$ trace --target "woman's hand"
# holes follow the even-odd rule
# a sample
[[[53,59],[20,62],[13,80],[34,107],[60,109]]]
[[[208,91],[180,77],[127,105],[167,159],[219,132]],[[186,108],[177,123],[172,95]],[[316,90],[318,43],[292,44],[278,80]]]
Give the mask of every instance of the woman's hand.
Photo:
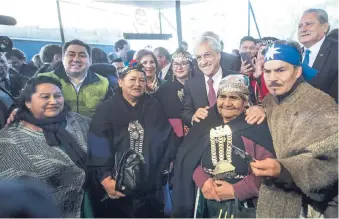
[[[115,190],[116,185],[116,181],[109,176],[110,177],[105,178],[101,183],[104,187],[108,195],[111,199],[118,199],[122,197],[125,197],[125,195]]]
[[[222,200],[234,199],[234,189],[232,185],[233,184],[227,183],[229,182],[218,180],[216,180],[215,183],[216,183],[218,187],[216,188],[216,192],[219,198]]]
[[[220,202],[220,198],[218,196],[216,192],[216,189],[217,185],[212,178],[209,178],[204,184],[201,190],[205,198],[209,200],[215,200],[219,202]]]
[[[6,123],[7,126],[11,124],[11,122],[12,124],[17,113],[18,108],[17,108],[13,110],[9,116],[7,120],[7,125]]]

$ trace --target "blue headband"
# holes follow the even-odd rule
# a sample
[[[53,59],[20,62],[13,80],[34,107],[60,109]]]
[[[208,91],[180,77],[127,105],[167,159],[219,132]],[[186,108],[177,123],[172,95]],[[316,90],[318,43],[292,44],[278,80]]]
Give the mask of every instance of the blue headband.
[[[318,72],[316,69],[312,68],[307,65],[302,64],[300,57],[300,55],[297,49],[292,46],[283,44],[274,44],[270,46],[269,47],[267,53],[266,51],[264,62],[266,63],[267,61],[276,60],[280,60],[296,66],[301,66],[303,71],[303,77],[307,80],[311,80]]]

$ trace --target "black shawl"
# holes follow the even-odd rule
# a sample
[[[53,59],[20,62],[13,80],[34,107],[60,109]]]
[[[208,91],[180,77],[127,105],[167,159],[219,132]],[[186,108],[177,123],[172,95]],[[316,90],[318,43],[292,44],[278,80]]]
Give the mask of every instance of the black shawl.
[[[139,121],[144,130],[143,153],[145,159],[147,178],[149,183],[148,188],[151,189],[161,186],[161,174],[174,157],[177,146],[177,140],[170,124],[167,119],[163,108],[159,102],[154,98],[147,94],[142,96],[134,107],[125,100],[120,89],[116,94],[100,105],[97,109],[90,126],[88,140],[88,151],[87,166],[96,171],[100,181],[112,174],[115,161],[115,153],[123,153],[126,149],[130,147],[130,138],[128,130],[129,123],[135,120]]]
[[[178,95],[178,91],[182,90],[183,95],[183,91],[184,85],[182,84],[175,78],[172,82],[172,80],[166,82],[166,83],[159,87],[158,91],[154,94],[154,97],[158,99],[158,100],[164,107],[168,119],[173,118],[180,118],[181,112],[183,109],[183,104]]]
[[[199,164],[204,153],[209,145],[209,135],[210,129],[224,124],[223,120],[217,110],[217,106],[216,105],[208,111],[209,113],[207,118],[199,123],[195,124],[188,134],[185,138],[183,143],[178,150],[175,162],[173,184],[173,216],[182,218],[187,217],[193,217],[196,188],[195,184],[192,178],[194,170]],[[266,121],[259,125],[249,125],[245,120],[244,114],[241,114],[235,119],[227,123],[231,128],[233,133],[238,132],[243,136],[261,145],[274,154],[272,139]]]

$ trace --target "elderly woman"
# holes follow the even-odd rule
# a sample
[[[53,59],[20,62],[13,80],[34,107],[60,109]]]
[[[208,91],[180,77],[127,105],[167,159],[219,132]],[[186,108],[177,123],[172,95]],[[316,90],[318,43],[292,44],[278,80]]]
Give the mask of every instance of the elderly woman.
[[[157,91],[160,85],[164,83],[165,82],[157,77],[157,73],[159,69],[159,67],[155,54],[151,51],[145,49],[141,49],[143,50],[139,50],[135,55],[135,58],[139,63],[143,65],[143,69],[146,74],[147,81],[146,88],[146,93],[151,94],[152,94]]]
[[[195,217],[225,218],[238,217],[255,217],[255,201],[258,196],[258,192],[261,182],[260,178],[255,177],[249,170],[249,162],[253,159],[261,159],[274,156],[271,136],[266,122],[259,125],[250,125],[245,120],[244,111],[248,103],[249,96],[248,83],[248,77],[241,75],[231,75],[224,78],[220,83],[217,95],[217,102],[214,107],[209,110],[208,117],[192,128],[178,151],[174,169],[173,212],[175,217],[192,217],[194,206],[196,206]],[[196,199],[195,200],[195,187],[199,187]]]
[[[171,68],[173,72],[173,78],[162,85],[159,89],[155,94],[155,96],[164,107],[166,114],[178,137],[184,137],[184,126],[180,116],[183,109],[184,85],[185,83],[193,74],[194,69],[191,55],[186,51],[182,49],[179,49],[173,54],[172,59]]]
[[[87,164],[90,169],[96,171],[98,176],[98,180],[104,188],[109,198],[103,199],[102,214],[97,216],[104,217],[163,217],[163,198],[158,196],[162,194],[163,174],[168,167],[173,158],[176,146],[176,137],[168,121],[162,106],[156,99],[145,93],[147,80],[147,73],[143,72],[143,65],[137,65],[139,66],[126,68],[120,75],[119,84],[120,88],[117,93],[97,108],[90,127],[89,140],[89,148]]]
[[[59,206],[62,216],[67,217],[81,217],[80,212],[84,194],[83,186],[85,181],[86,142],[90,119],[69,111],[69,108],[65,105],[63,96],[61,90],[61,84],[53,78],[43,76],[31,79],[27,84],[21,95],[18,103],[19,107],[13,123],[0,131],[0,152],[1,156],[0,163],[0,180],[9,180],[28,177],[32,177],[42,182],[53,189],[53,196]]]

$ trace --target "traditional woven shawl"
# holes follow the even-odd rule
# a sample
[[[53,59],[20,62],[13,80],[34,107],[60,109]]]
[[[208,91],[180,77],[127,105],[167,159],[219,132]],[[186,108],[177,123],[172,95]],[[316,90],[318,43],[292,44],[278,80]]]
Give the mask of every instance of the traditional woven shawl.
[[[265,102],[267,113],[267,119],[272,136],[277,158],[291,174],[296,185],[306,196],[310,198],[320,190],[325,189],[334,184],[338,179],[338,106],[332,98],[326,94],[306,83],[301,83],[293,93],[278,104],[276,98],[270,95],[266,97]],[[272,218],[294,218],[299,217],[302,207],[302,196],[298,193],[294,191],[288,191],[278,188],[273,185],[263,184],[260,191],[257,212],[257,217]]]
[[[52,196],[56,201],[63,217],[80,217],[80,211],[84,193],[83,186],[85,179],[85,171],[79,168],[70,158],[60,146],[49,146],[42,132],[33,131],[20,124],[16,128],[16,124],[5,128],[0,131],[0,179],[5,181],[28,176],[37,179],[52,189]],[[70,112],[67,118],[67,124],[66,129],[74,138],[84,152],[87,152],[87,135],[89,127],[90,119],[75,113]]]

